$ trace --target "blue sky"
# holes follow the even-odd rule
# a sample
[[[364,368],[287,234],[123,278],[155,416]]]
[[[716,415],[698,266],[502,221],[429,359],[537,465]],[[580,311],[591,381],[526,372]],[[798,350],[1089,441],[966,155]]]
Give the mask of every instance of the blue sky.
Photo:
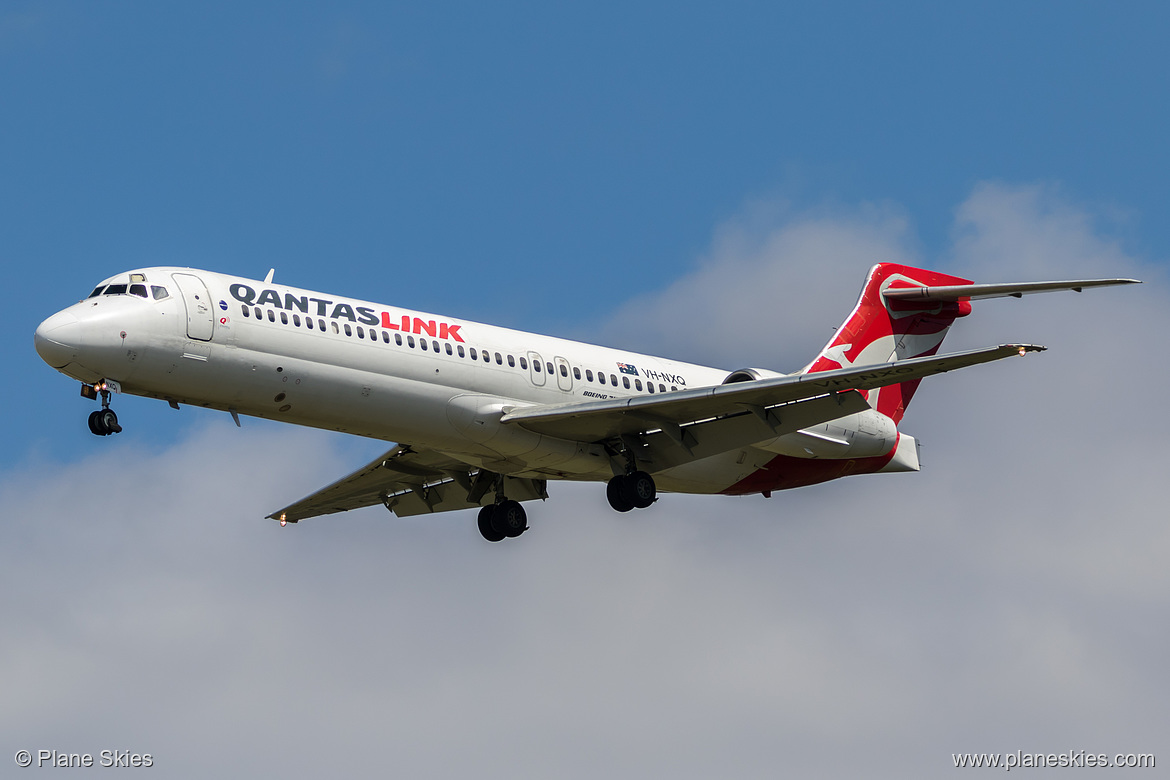
[[[795,765],[822,769],[814,750],[846,747],[825,776],[935,776],[953,749],[1150,748],[1168,713],[1123,671],[1163,673],[1167,580],[1150,556],[1170,549],[1152,493],[1167,426],[1158,420],[1137,439],[1121,396],[1154,394],[1167,378],[1146,359],[1161,337],[1170,242],[1165,33],[1170,13],[1162,3],[509,4],[10,2],[0,9],[0,258],[9,275],[1,354],[11,369],[0,482],[12,634],[9,669],[45,663],[43,680],[75,680],[85,697],[62,693],[31,720],[11,711],[3,731],[42,741],[151,740],[194,776],[207,775],[182,735],[141,716],[153,681],[212,718],[241,679],[249,721],[278,722],[283,673],[310,681],[316,703],[367,724],[388,716],[362,690],[426,709],[427,694],[388,674],[370,644],[403,641],[392,629],[349,625],[385,610],[413,632],[405,651],[419,678],[484,719],[503,695],[548,745],[523,764],[485,743],[490,775],[559,770],[576,730],[594,728],[600,744],[580,774],[716,773],[720,750],[734,751],[740,776],[770,776],[775,725]],[[362,513],[274,544],[261,515],[365,462],[381,445],[248,421],[238,433],[217,414],[119,398],[125,433],[111,440],[90,436],[75,383],[42,364],[31,346],[36,323],[85,295],[96,281],[132,267],[172,263],[261,278],[270,267],[292,285],[723,365],[798,369],[847,313],[870,263],[912,261],[989,282],[1077,276],[1142,276],[1142,289],[993,304],[955,329],[953,348],[1021,338],[1051,345],[1027,375],[1013,362],[927,382],[906,422],[928,443],[928,471],[900,483],[914,506],[959,507],[949,522],[905,512],[863,480],[752,504],[682,498],[635,531],[615,520],[581,487],[563,492],[566,519],[505,553],[511,570],[486,560],[462,520],[430,527]],[[479,619],[463,597],[490,580],[523,593],[547,581],[547,599],[518,599],[491,628],[497,677],[487,684],[456,648],[477,644]],[[129,511],[103,495],[111,484],[169,486],[186,497],[167,514]],[[142,628],[141,646],[86,621],[68,595],[83,590],[90,613]],[[584,666],[591,693],[548,657],[531,669],[511,663],[531,645]],[[198,693],[140,648],[194,663],[209,650]],[[351,753],[354,772],[378,766],[376,757],[321,721],[321,744]],[[589,719],[664,724],[642,743]],[[305,577],[269,624],[250,622],[284,593],[269,582]],[[887,708],[929,740],[872,730]],[[119,713],[98,734],[81,723],[114,693]],[[759,678],[771,651],[809,679]],[[704,709],[725,719],[708,755],[698,746]],[[304,745],[286,776],[330,767]],[[437,711],[408,731],[422,745],[442,731]],[[1024,714],[992,726],[1015,684]],[[956,684],[972,704],[966,712],[932,696]],[[274,727],[248,740],[278,753],[287,738]],[[891,762],[878,772],[856,755],[886,745]],[[227,728],[207,737],[246,755],[248,747]],[[969,631],[961,617],[992,625],[1004,644]],[[356,646],[352,677],[325,670]],[[731,671],[704,664],[731,647],[739,665]],[[287,653],[278,672],[256,673],[267,653]],[[1078,505],[1062,496],[1067,485],[1096,486]],[[738,518],[727,536],[710,531],[713,515]],[[105,568],[88,557],[92,541],[121,568]],[[29,604],[57,610],[71,630],[61,630]],[[348,644],[331,644],[312,629],[324,621]],[[1103,368],[1121,365],[1136,374],[1122,387]],[[787,705],[817,709],[806,724],[785,713]],[[175,639],[202,625],[209,646]],[[1115,535],[1102,539],[1093,519],[1109,514]],[[813,587],[809,611],[784,596]],[[242,662],[230,650],[241,633],[252,643]],[[561,695],[564,712],[532,692],[542,688]],[[174,597],[190,619],[163,620]],[[85,672],[109,666],[121,688]],[[552,607],[558,596],[573,607],[582,624]],[[628,657],[612,647],[630,635],[639,641]],[[708,594],[691,580],[694,570],[718,585]],[[824,557],[820,568],[797,554],[802,545]],[[973,550],[948,571],[938,557]],[[979,489],[1001,484],[1010,507]],[[117,665],[135,657],[155,678]],[[621,688],[637,696],[623,721]],[[103,519],[96,542],[82,518]],[[500,744],[520,739],[496,723]],[[1121,620],[1147,615],[1149,630]],[[711,620],[718,639],[690,619]],[[613,577],[600,587],[594,562]]]
[[[385,3],[104,4],[15,2],[0,17],[0,127],[7,142],[0,175],[6,264],[40,271],[37,295],[21,295],[5,314],[26,337],[41,318],[82,295],[94,281],[124,268],[170,262],[259,277],[273,265],[285,282],[538,330],[576,333],[632,297],[661,288],[697,262],[718,226],[758,200],[782,200],[795,209],[891,202],[904,210],[925,263],[943,262],[956,207],[980,180],[1056,184],[1093,210],[1141,256],[1161,258],[1170,250],[1170,230],[1157,212],[1170,197],[1164,137],[1162,6],[1136,3],[1109,8],[1093,3],[723,5],[680,9],[676,4],[427,4],[423,9]],[[46,419],[65,413],[62,383],[40,365],[26,338],[12,337],[3,348],[34,396],[55,402],[29,418],[20,438],[54,451],[61,437]],[[842,307],[858,283],[842,281]]]

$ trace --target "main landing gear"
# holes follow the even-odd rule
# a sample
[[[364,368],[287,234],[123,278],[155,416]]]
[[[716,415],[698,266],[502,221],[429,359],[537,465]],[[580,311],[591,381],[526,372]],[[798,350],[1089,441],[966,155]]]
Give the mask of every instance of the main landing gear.
[[[478,516],[478,527],[482,536],[489,542],[499,542],[506,538],[516,538],[528,529],[525,510],[519,502],[506,499],[493,504],[482,507]]]
[[[643,509],[648,507],[656,501],[656,486],[652,476],[645,472],[636,470],[630,473],[613,477],[607,485],[607,498],[612,508],[619,512],[627,512],[635,508]]]
[[[95,399],[100,391],[102,408],[89,414],[88,425],[91,432],[96,435],[103,436],[123,432],[116,414],[109,406],[111,393],[102,382],[95,387],[83,386],[82,395]]]

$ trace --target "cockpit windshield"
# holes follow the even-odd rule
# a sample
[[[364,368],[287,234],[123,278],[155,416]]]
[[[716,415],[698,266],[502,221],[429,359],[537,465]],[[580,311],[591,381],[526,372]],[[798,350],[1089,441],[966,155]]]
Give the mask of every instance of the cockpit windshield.
[[[91,292],[88,298],[92,298],[102,295],[131,295],[146,299],[152,298],[157,301],[168,298],[170,294],[164,286],[150,285],[148,294],[147,285],[140,283],[120,284],[100,285]],[[142,277],[136,273],[135,277]]]

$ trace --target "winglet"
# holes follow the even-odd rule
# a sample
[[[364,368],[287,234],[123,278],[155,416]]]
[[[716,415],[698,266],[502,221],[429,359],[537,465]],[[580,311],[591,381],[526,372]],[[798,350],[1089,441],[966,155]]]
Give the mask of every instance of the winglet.
[[[264,284],[270,284],[273,280],[275,268],[270,268],[264,280]]]

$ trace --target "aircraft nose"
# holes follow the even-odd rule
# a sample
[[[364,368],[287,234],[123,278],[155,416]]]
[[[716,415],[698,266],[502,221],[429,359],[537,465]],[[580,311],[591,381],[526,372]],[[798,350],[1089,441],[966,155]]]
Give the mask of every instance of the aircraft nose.
[[[40,324],[34,333],[34,341],[37,352],[48,365],[55,368],[62,368],[75,360],[82,343],[82,330],[78,319],[72,313],[60,312],[53,315]]]

